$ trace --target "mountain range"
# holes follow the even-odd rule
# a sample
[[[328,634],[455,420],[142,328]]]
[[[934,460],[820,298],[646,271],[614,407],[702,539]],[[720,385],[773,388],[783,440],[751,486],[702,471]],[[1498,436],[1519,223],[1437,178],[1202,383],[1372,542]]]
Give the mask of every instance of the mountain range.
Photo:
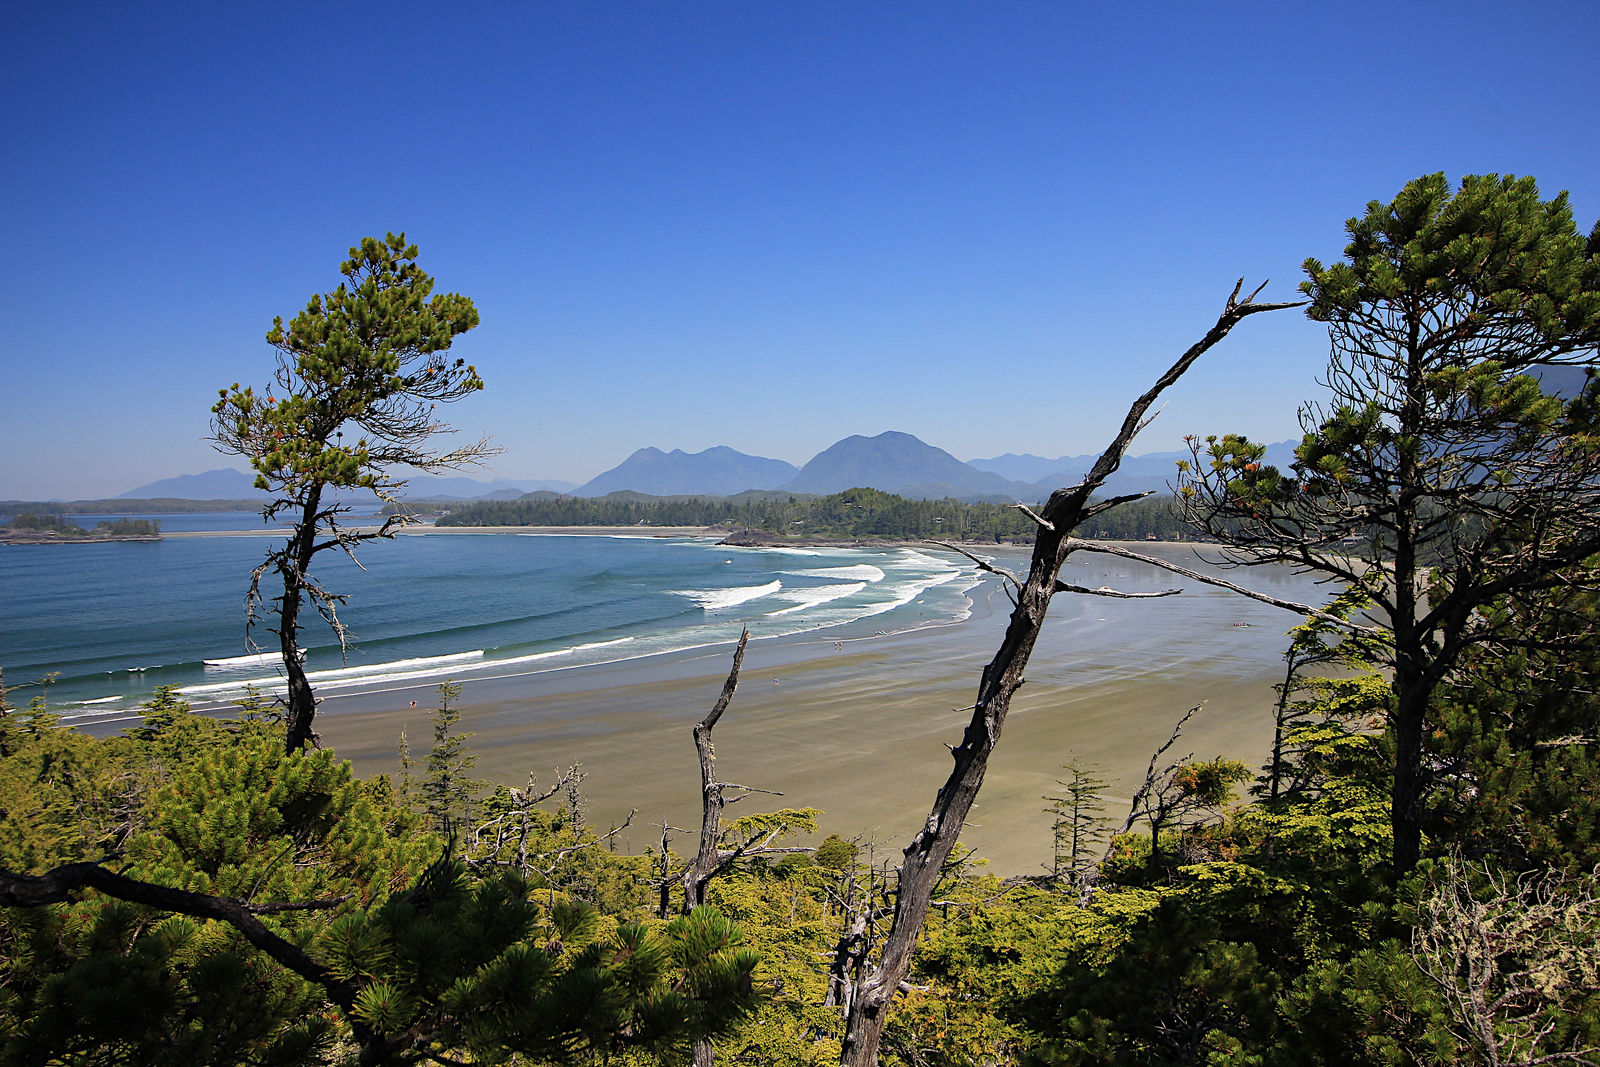
[[[829,446],[798,470],[781,460],[747,455],[722,445],[697,453],[644,448],[573,492],[588,498],[625,490],[650,496],[730,496],[750,489],[822,495],[867,486],[906,497],[928,499],[951,497],[966,500],[1043,500],[1055,488],[1076,483],[1088,472],[1098,455],[1047,457],[1011,454],[966,462],[905,432],[888,431],[872,437],[854,435]],[[1176,475],[1175,463],[1187,452],[1160,452],[1125,458],[1118,472],[1106,484],[1107,493],[1163,491]],[[1268,445],[1266,461],[1284,467],[1293,461],[1293,441]]]
[[[1097,455],[1047,457],[1014,453],[966,462],[905,432],[888,431],[872,437],[854,435],[829,446],[800,468],[781,460],[744,454],[724,445],[694,453],[646,447],[579,487],[569,482],[417,476],[409,480],[404,496],[415,501],[512,499],[533,493],[595,497],[617,492],[632,492],[650,496],[731,496],[751,489],[822,495],[865,486],[907,497],[1039,501],[1055,489],[1082,480]],[[156,481],[121,493],[117,499],[260,499],[249,474],[226,468]],[[1118,472],[1105,484],[1108,494],[1164,490],[1175,477],[1175,463],[1185,452],[1159,452],[1125,458]],[[1268,445],[1267,461],[1283,468],[1292,462],[1293,442]]]
[[[655,495],[703,495],[728,496],[753,488],[772,488],[793,478],[798,469],[786,461],[747,455],[726,446],[716,446],[691,455],[678,448],[667,454],[652,446],[637,450],[623,462],[572,491],[578,497],[595,497],[618,491],[630,490]]]

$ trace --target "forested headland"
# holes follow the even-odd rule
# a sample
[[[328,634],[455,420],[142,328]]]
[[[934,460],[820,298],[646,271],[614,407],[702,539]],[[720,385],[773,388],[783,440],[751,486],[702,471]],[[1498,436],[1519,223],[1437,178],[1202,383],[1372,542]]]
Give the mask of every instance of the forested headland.
[[[86,515],[105,514],[176,514],[259,511],[264,504],[260,499],[216,500],[197,500],[181,498],[122,499],[111,498],[93,500],[40,502],[36,501],[0,501],[0,515],[7,514],[50,512],[61,514]]]
[[[132,540],[158,540],[161,535],[160,521],[156,519],[123,519],[103,520],[90,529],[64,519],[61,514],[44,514],[24,512],[12,516],[4,525],[0,525],[0,541],[17,544],[85,541]]]
[[[176,691],[158,690],[138,726],[100,740],[60,727],[43,678],[0,699],[0,1063],[329,1064],[994,1064],[1516,1065],[1600,1063],[1600,380],[1600,230],[1579,232],[1563,194],[1545,201],[1530,178],[1428,174],[1349,220],[1343,260],[1306,262],[1300,301],[1262,301],[1236,284],[1213,324],[1136,400],[1085,479],[1024,510],[901,500],[863,490],[810,501],[531,501],[615,524],[746,525],[776,534],[1004,539],[1016,521],[1035,546],[1025,575],[971,553],[1015,604],[998,651],[981,673],[927,819],[898,841],[808,837],[826,797],[775,797],[718,779],[711,735],[737,694],[743,638],[719,698],[692,727],[703,820],[633,856],[587,814],[581,766],[522,783],[479,782],[455,684],[439,686],[431,739],[398,737],[398,773],[361,780],[316,738],[317,697],[295,637],[315,612],[345,640],[337,610],[352,593],[322,587],[310,566],[321,552],[377,551],[395,528],[345,529],[328,494],[360,488],[397,503],[396,462],[429,471],[473,460],[488,443],[440,451],[438,407],[485,387],[475,368],[448,350],[479,321],[469,298],[434,290],[404,234],[363,239],[340,266],[341,281],[266,334],[279,355],[269,388],[224,387],[212,412],[218,445],[248,459],[292,531],[242,583],[251,614],[278,635],[288,688],[280,701],[247,696],[230,719],[195,715]],[[1247,562],[1296,564],[1330,578],[1331,603],[1293,604],[1249,587],[1247,569],[1227,589],[1289,610],[1281,681],[1259,701],[1274,742],[1261,767],[1186,746],[1181,708],[1130,798],[1108,797],[1100,770],[1062,752],[1059,784],[1039,801],[1056,843],[1048,870],[1001,879],[958,843],[986,774],[1004,774],[1002,729],[1055,596],[1163,596],[1071,586],[1061,575],[1073,553],[1130,551],[1080,536],[1135,502],[1095,497],[1164,392],[1248,319],[1299,308],[1329,331],[1328,397],[1301,410],[1306,438],[1283,468],[1239,434],[1195,436],[1169,509]],[[1538,371],[1552,365],[1590,368],[1574,392],[1545,392]]]
[[[656,498],[633,493],[615,493],[593,499],[546,494],[510,501],[474,503],[438,516],[437,526],[603,526],[716,527],[765,533],[772,539],[891,540],[934,539],[986,543],[1020,543],[1032,539],[1035,523],[1014,506],[997,503],[968,503],[953,499],[913,500],[865,487],[820,497],[764,492],[725,498]],[[1195,531],[1181,519],[1170,496],[1154,496],[1096,515],[1080,528],[1086,536],[1122,540],[1195,540]]]

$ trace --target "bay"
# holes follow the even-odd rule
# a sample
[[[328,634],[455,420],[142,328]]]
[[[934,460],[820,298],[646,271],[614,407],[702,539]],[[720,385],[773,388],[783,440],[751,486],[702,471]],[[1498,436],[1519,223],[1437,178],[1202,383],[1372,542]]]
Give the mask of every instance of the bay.
[[[329,628],[308,613],[301,636],[313,682],[322,694],[453,677],[487,677],[658,655],[721,641],[744,625],[759,639],[825,628],[847,635],[909,628],[957,619],[971,606],[964,593],[976,580],[956,562],[911,548],[762,550],[721,547],[712,539],[500,533],[459,535],[438,532],[367,545],[356,562],[328,553],[315,575],[330,589],[351,598],[338,612],[356,638],[345,656]],[[0,664],[13,687],[55,674],[49,703],[70,721],[123,716],[161,685],[176,685],[200,707],[226,703],[251,684],[272,692],[280,683],[280,669],[265,663],[225,663],[273,650],[276,638],[260,623],[246,640],[245,590],[270,543],[265,536],[182,536],[157,542],[3,547],[0,551]],[[261,587],[269,607],[273,592],[268,574]]]

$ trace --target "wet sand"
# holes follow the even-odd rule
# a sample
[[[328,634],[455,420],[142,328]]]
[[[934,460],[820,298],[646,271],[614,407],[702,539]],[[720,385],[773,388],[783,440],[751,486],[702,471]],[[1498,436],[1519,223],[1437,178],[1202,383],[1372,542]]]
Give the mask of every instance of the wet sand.
[[[1185,595],[1152,601],[1058,596],[963,838],[1003,874],[1036,872],[1049,858],[1050,826],[1044,800],[1073,756],[1100,766],[1115,801],[1106,814],[1118,820],[1152,753],[1187,708],[1206,701],[1171,755],[1229,756],[1259,765],[1270,743],[1272,684],[1280,678],[1284,631],[1300,620],[1287,612],[1127,563],[1094,561],[1091,576],[1123,587],[1186,584]],[[752,796],[733,813],[782,806],[821,808],[825,831],[873,838],[881,849],[899,850],[921,823],[951,764],[945,745],[958,742],[983,667],[999,645],[1009,604],[994,580],[972,591],[974,614],[965,622],[837,643],[825,632],[751,643],[735,700],[715,731],[718,770],[724,780],[782,792],[783,798]],[[727,673],[736,632],[724,648],[604,665],[466,682],[460,704],[480,777],[520,786],[578,761],[584,765],[591,821],[604,828],[639,810],[622,839],[635,851],[658,841],[663,818],[677,827],[698,825],[699,781],[690,728],[711,706]],[[365,775],[397,771],[396,746],[402,727],[419,762],[431,744],[432,686],[329,697],[316,722],[323,739]],[[1281,596],[1328,599],[1309,579],[1280,572],[1265,581]]]

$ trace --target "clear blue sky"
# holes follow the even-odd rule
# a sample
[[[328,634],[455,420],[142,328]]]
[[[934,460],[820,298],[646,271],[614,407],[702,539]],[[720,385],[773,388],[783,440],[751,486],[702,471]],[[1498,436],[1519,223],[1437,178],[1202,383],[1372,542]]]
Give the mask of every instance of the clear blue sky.
[[[694,451],[716,444],[800,463],[841,436],[906,430],[965,459],[1011,451],[1055,455],[1098,449],[1128,401],[1212,322],[1235,277],[1273,280],[1266,296],[1292,297],[1305,256],[1337,257],[1345,219],[1424,171],[1532,173],[1547,195],[1567,188],[1584,230],[1600,215],[1599,4],[577,3],[389,4],[31,4],[9,11],[0,46],[4,157],[0,209],[0,288],[4,301],[0,497],[100,497],[161,477],[235,464],[202,441],[218,387],[268,378],[267,327],[337,281],[336,265],[357,237],[404,229],[441,286],[475,299],[484,324],[457,343],[489,385],[451,412],[466,434],[491,433],[505,449],[496,474],[584,481],[645,444]],[[1186,379],[1135,452],[1172,448],[1184,432],[1242,431],[1265,440],[1286,439],[1325,359],[1325,335],[1295,312],[1247,322]]]

